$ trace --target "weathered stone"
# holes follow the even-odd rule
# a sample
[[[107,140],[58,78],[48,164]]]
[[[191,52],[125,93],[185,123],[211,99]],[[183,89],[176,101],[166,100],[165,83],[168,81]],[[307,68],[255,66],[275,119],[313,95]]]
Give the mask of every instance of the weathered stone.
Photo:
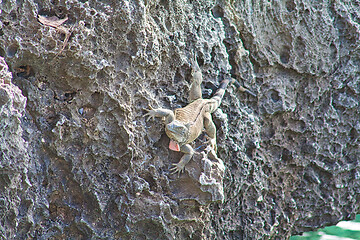
[[[353,218],[359,211],[360,188],[359,145],[360,138],[359,23],[360,10],[354,1],[304,1],[300,0],[268,1],[109,1],[77,0],[61,1],[7,0],[0,4],[0,120],[0,238],[11,239],[266,239],[286,239],[292,235]],[[243,85],[257,94],[256,98],[229,87],[220,108],[213,116],[217,129],[218,151],[216,155],[208,146],[205,134],[193,143],[196,154],[179,178],[169,173],[172,164],[179,161],[182,154],[170,151],[161,121],[145,122],[143,109],[152,106],[172,109],[187,105],[191,63],[196,58],[204,77],[203,96],[209,98],[225,74],[229,73]],[[38,15],[67,20],[58,28],[38,22]]]

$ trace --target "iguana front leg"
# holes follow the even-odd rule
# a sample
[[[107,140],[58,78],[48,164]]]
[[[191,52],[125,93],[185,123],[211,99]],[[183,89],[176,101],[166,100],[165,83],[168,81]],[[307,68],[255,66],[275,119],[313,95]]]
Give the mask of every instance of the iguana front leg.
[[[182,157],[180,161],[176,164],[172,164],[175,166],[169,170],[172,172],[170,173],[174,174],[178,173],[179,176],[180,174],[180,173],[184,171],[185,166],[191,159],[194,153],[194,151],[192,147],[188,144],[184,144],[186,145],[181,146],[180,151],[184,153],[185,153]]]
[[[165,117],[165,120],[166,124],[167,124],[173,121],[175,118],[174,114],[172,110],[164,109],[158,108],[160,109],[153,109],[151,106],[150,109],[144,109],[148,112],[143,116],[147,117],[146,116],[148,117],[147,121],[149,121],[151,119],[155,120],[155,117]]]

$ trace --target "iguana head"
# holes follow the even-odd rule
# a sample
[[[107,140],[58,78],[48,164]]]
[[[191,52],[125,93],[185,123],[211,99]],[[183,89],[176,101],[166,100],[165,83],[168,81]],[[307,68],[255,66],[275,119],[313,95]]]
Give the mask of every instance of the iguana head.
[[[178,143],[180,146],[185,144],[187,141],[189,137],[189,130],[190,124],[184,124],[181,122],[177,120],[174,120],[166,125],[165,128],[166,132],[170,139]]]

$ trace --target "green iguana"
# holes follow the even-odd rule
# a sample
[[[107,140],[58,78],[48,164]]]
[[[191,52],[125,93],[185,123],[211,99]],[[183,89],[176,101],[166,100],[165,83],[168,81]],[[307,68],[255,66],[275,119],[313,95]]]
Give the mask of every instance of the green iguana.
[[[174,151],[180,151],[184,153],[180,161],[171,168],[173,174],[182,172],[185,166],[191,159],[194,153],[193,149],[189,144],[197,138],[202,132],[204,128],[207,134],[210,138],[210,144],[216,153],[217,148],[216,143],[216,127],[212,120],[211,113],[213,113],[220,105],[226,89],[229,83],[234,83],[236,87],[238,87],[240,91],[246,92],[254,96],[257,96],[241,86],[235,79],[229,78],[223,80],[213,97],[209,99],[202,99],[201,82],[202,84],[203,79],[201,71],[199,69],[192,72],[192,76],[189,97],[190,104],[183,108],[174,109],[174,111],[160,108],[156,109],[144,109],[148,112],[143,116],[148,116],[147,121],[156,117],[165,117],[165,132],[170,139],[169,148]]]

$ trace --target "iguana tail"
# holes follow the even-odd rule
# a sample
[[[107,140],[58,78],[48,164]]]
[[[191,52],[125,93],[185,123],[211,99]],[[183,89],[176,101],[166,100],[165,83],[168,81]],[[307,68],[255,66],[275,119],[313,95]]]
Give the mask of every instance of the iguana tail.
[[[214,106],[212,106],[210,111],[213,112],[220,106],[222,100],[225,93],[226,89],[229,84],[234,84],[236,88],[242,92],[245,92],[255,97],[256,97],[256,94],[241,86],[240,83],[233,78],[228,78],[221,81],[221,82],[219,87],[212,98],[211,99],[211,100],[215,100],[215,102]]]
[[[228,83],[232,83],[236,80],[235,79],[229,78],[222,80],[219,87],[212,98],[210,99],[214,101],[215,101],[215,105],[214,103],[213,106],[211,106],[210,112],[214,112],[220,105],[224,95],[227,87],[230,84]]]

